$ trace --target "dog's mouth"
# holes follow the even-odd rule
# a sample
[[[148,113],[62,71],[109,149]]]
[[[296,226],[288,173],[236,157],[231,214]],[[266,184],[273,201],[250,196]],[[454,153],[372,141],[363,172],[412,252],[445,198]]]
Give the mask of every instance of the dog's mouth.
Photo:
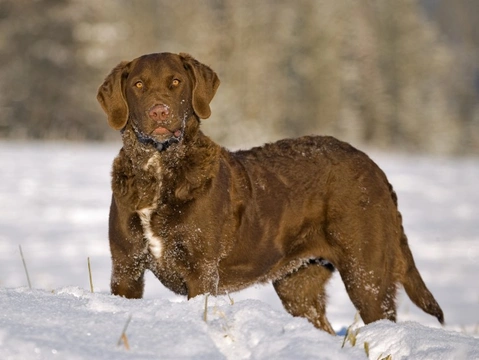
[[[165,127],[160,126],[153,130],[151,134],[153,136],[169,137],[173,136],[177,138],[178,138],[182,135],[182,131],[181,129],[171,130]]]
[[[139,142],[146,145],[151,145],[156,148],[160,152],[165,150],[175,143],[180,143],[183,137],[184,128],[184,124],[178,128],[168,128],[164,126],[159,126],[155,128],[151,131],[144,132],[140,130],[136,124],[133,121],[132,124],[133,130]]]

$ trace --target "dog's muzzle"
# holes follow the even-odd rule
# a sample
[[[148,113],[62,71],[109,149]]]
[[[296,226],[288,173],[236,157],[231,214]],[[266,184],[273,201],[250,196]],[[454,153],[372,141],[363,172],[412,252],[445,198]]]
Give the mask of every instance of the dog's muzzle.
[[[176,135],[178,132],[177,130],[171,137],[164,141],[159,141],[148,135],[140,131],[132,120],[132,127],[135,134],[139,142],[145,145],[151,145],[155,147],[157,151],[161,152],[165,150],[173,144],[178,143],[182,140],[184,132],[184,123],[181,128],[178,136]]]

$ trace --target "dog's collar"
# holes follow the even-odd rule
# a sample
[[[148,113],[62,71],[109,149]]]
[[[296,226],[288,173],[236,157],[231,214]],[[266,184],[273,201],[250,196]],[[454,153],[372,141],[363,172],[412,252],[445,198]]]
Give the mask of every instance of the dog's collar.
[[[160,152],[164,151],[169,148],[172,144],[179,143],[183,137],[184,127],[182,127],[180,137],[173,136],[163,142],[158,141],[143,133],[137,128],[133,122],[131,122],[132,128],[138,140],[141,144],[148,145],[152,145]],[[124,132],[125,128],[121,131]]]

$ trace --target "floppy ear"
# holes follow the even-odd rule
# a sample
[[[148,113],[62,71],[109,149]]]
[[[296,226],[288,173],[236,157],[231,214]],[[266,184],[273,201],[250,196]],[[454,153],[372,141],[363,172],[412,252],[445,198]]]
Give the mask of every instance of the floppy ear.
[[[199,118],[206,119],[210,117],[211,111],[209,105],[215,94],[220,82],[218,77],[214,71],[206,65],[202,64],[189,55],[181,52],[179,55],[183,61],[186,69],[192,74],[193,81],[192,100],[193,108],[196,114]]]
[[[121,130],[126,125],[129,115],[129,111],[124,94],[124,82],[127,76],[127,72],[130,62],[125,61],[117,65],[106,78],[98,90],[97,99],[108,117],[108,122],[110,126],[116,130]]]

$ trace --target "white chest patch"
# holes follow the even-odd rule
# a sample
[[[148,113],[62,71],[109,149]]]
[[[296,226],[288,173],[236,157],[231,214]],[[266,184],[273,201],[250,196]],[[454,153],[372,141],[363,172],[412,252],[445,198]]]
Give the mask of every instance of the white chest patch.
[[[153,212],[156,210],[157,198],[152,200],[152,206],[137,210],[137,214],[139,215],[143,230],[144,237],[148,242],[148,249],[153,256],[158,260],[161,258],[163,251],[163,242],[162,238],[154,234],[151,224]],[[153,168],[154,173],[159,177],[161,173],[160,158],[158,152],[154,152],[152,156],[148,159],[147,163],[143,166],[143,170],[148,171],[152,170],[149,168]],[[161,180],[159,180],[159,185],[158,192],[161,187]]]
[[[163,249],[163,243],[162,239],[154,234],[151,225],[151,216],[155,208],[145,208],[137,211],[140,218],[143,229],[144,236],[148,243],[148,248],[150,252],[156,259],[160,259],[162,255]]]

